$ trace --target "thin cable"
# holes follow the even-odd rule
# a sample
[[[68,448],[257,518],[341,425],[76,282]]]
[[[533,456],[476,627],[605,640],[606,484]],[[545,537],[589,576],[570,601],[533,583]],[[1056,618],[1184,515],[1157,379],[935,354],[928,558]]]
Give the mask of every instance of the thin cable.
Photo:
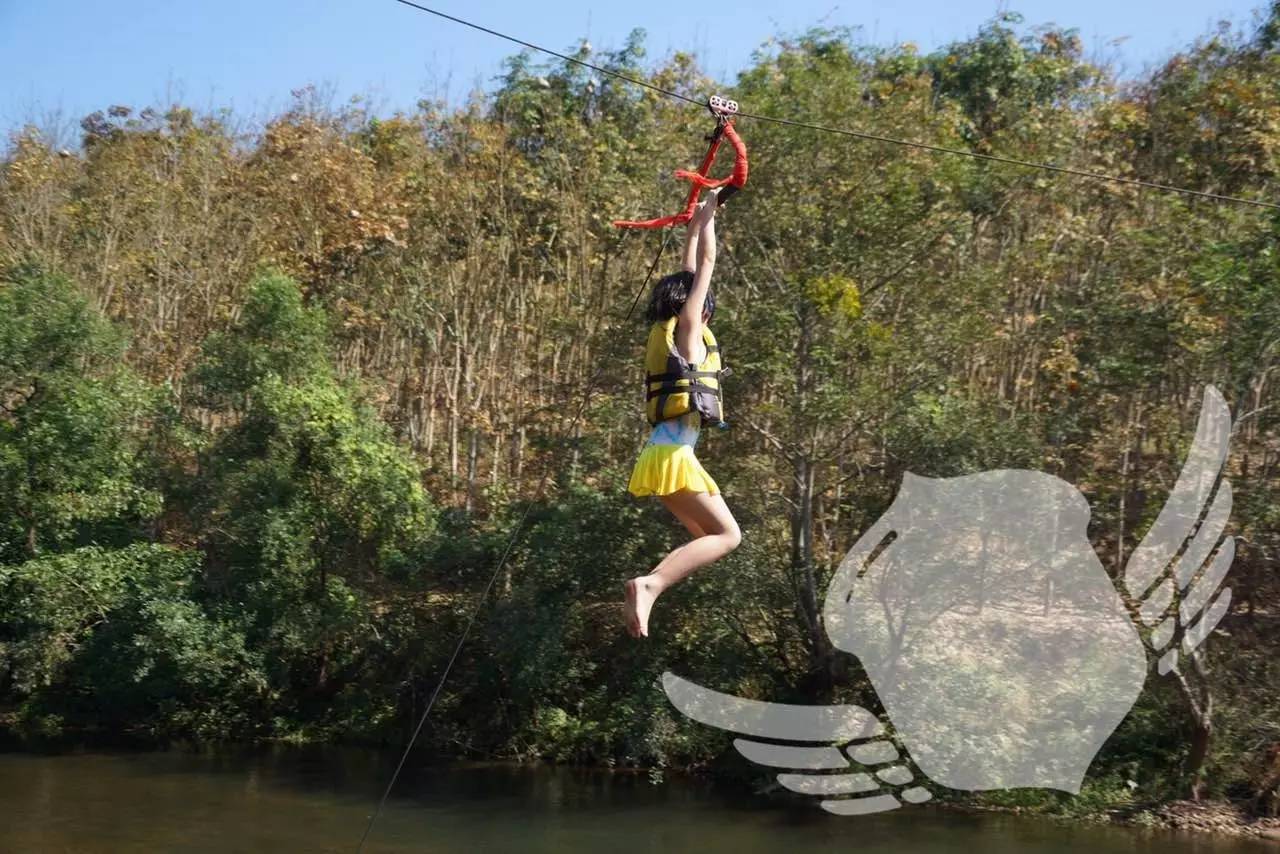
[[[396,0],[396,2],[462,25],[564,60],[651,90],[670,97],[676,98],[701,107],[706,107],[705,102],[667,90],[647,82],[591,63],[523,40],[407,0]]]
[[[479,614],[504,566],[527,519],[534,502],[541,498],[553,468],[547,467],[532,500],[528,502],[516,526],[496,567],[477,602],[445,668],[376,808],[367,825],[356,850],[360,854],[395,784],[464,645]],[[667,246],[673,229],[666,229],[663,241],[632,304],[622,322],[628,322],[647,287]],[[602,360],[587,385],[583,400],[565,432],[570,434],[582,415],[607,362]]]
[[[1185,194],[1217,201],[1230,202],[1280,210],[1280,204],[1212,193],[1169,185],[1061,166],[1048,163],[1029,161],[998,155],[986,154],[845,129],[828,127],[800,121],[740,112],[739,116],[778,124],[805,128],[872,141],[888,143],[934,152],[967,157],[1029,168],[1046,170],[1090,179],[1108,181],[1151,189]]]
[[[1160,191],[1177,193],[1219,202],[1235,203],[1270,209],[1280,210],[1280,204],[1200,191],[1153,182],[997,155],[993,155],[840,128],[833,128],[806,122],[750,113],[739,112],[737,116],[783,125],[798,127],[873,141],[914,148],[921,150],[1018,166],[1023,168],[1044,170],[1093,180],[1106,181]],[[594,71],[704,108],[705,102],[660,87],[650,83],[538,45],[407,0],[394,0],[401,4],[590,69]]]

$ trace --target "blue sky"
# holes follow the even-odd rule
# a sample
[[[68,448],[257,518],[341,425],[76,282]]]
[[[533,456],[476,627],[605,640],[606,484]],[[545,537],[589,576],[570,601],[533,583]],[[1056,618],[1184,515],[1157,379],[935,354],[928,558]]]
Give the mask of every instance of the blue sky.
[[[446,98],[456,104],[475,86],[487,86],[516,46],[387,0],[116,0],[112,2],[0,0],[0,135],[58,112],[72,128],[82,115],[115,104],[160,106],[177,100],[197,108],[229,106],[247,117],[261,117],[289,104],[290,90],[311,83],[330,87],[338,99],[364,93],[384,112],[411,108],[420,97]],[[1245,26],[1265,0],[987,0],[917,0],[895,4],[828,0],[709,2],[477,2],[420,0],[427,5],[558,50],[570,49],[585,35],[595,47],[616,47],[633,27],[644,27],[651,61],[677,49],[694,51],[705,69],[725,80],[749,63],[752,50],[773,33],[796,32],[819,23],[860,27],[863,40],[879,44],[912,41],[926,50],[970,34],[999,10],[1018,11],[1030,22],[1077,27],[1091,56],[1108,56],[1133,75],[1226,19]]]

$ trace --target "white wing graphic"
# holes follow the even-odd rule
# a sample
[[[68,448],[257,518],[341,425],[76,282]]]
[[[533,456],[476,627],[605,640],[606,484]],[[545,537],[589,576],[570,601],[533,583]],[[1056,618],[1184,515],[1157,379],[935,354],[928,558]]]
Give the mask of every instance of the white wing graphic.
[[[895,728],[891,737],[877,715],[857,705],[809,706],[762,702],[711,691],[666,672],[662,681],[670,702],[690,719],[738,734],[734,747],[749,761],[774,769],[780,786],[818,799],[823,809],[841,815],[866,815],[932,799],[927,785],[969,791],[1041,786],[1077,793],[1089,763],[1137,698],[1153,660],[1162,675],[1176,669],[1180,650],[1192,657],[1230,607],[1230,590],[1219,590],[1234,558],[1234,539],[1222,536],[1232,509],[1231,485],[1222,477],[1231,431],[1230,413],[1218,389],[1208,386],[1190,452],[1167,502],[1128,562],[1119,591],[1085,536],[1089,507],[1076,488],[1045,473],[1006,469],[943,480],[906,476],[895,503],[849,552],[827,595],[824,612],[835,646],[860,658]]]
[[[1229,587],[1217,593],[1234,559],[1235,540],[1222,535],[1233,507],[1231,483],[1222,476],[1231,432],[1231,415],[1222,395],[1211,385],[1206,387],[1194,441],[1176,484],[1155,522],[1133,553],[1124,569],[1124,585],[1141,623],[1151,629],[1149,643],[1161,675],[1177,668],[1179,646],[1172,643],[1180,633],[1182,652],[1192,654],[1204,642],[1228,610],[1232,596]]]
[[[873,713],[857,705],[808,706],[750,700],[706,689],[669,672],[663,674],[663,685],[672,704],[685,715],[701,723],[748,737],[735,738],[734,747],[749,761],[772,768],[789,769],[776,775],[778,783],[796,793],[820,797],[820,807],[838,815],[859,815],[895,809],[903,802],[922,803],[933,797],[927,789],[913,783],[915,776],[901,750],[886,734],[884,726]]]

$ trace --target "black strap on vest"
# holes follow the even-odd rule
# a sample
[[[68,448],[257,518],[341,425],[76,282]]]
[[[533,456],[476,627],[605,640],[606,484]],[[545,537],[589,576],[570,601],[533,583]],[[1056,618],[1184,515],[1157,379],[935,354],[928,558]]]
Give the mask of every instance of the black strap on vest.
[[[662,395],[686,393],[691,393],[697,391],[705,392],[714,396],[720,398],[720,389],[695,382],[687,386],[665,386],[655,389],[648,390],[646,400]]]
[[[664,382],[669,380],[690,379],[704,377],[709,377],[714,378],[720,375],[723,371],[676,371],[659,374],[647,374],[646,382]]]

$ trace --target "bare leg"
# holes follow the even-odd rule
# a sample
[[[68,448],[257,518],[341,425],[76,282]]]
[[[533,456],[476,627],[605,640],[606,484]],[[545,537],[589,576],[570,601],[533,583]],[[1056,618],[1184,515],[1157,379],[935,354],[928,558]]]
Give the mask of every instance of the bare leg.
[[[626,594],[625,614],[628,632],[633,637],[641,637],[639,616],[636,611],[637,603],[637,586],[645,577],[638,577],[627,582],[625,586]],[[666,505],[695,539],[705,536],[706,532],[697,522],[687,507],[679,502],[673,502]],[[646,592],[648,607],[652,606],[652,597],[648,597]],[[684,549],[687,543],[676,548],[673,552]]]
[[[739,527],[721,496],[700,492],[682,491],[661,497],[664,503],[695,536],[693,540],[673,550],[647,575],[631,579],[626,583],[628,630],[634,636],[647,636],[648,617],[654,601],[666,589],[684,578],[697,568],[712,563],[736,548],[741,538]]]
[[[702,492],[682,491],[661,497],[669,510],[696,535],[694,539],[669,553],[649,574],[660,579],[660,589],[665,589],[680,581],[694,570],[717,560],[736,548],[741,538],[739,527],[720,494],[713,495]]]
[[[667,505],[671,511],[695,539],[706,535],[708,533],[687,510],[677,502],[673,507],[672,503]]]

